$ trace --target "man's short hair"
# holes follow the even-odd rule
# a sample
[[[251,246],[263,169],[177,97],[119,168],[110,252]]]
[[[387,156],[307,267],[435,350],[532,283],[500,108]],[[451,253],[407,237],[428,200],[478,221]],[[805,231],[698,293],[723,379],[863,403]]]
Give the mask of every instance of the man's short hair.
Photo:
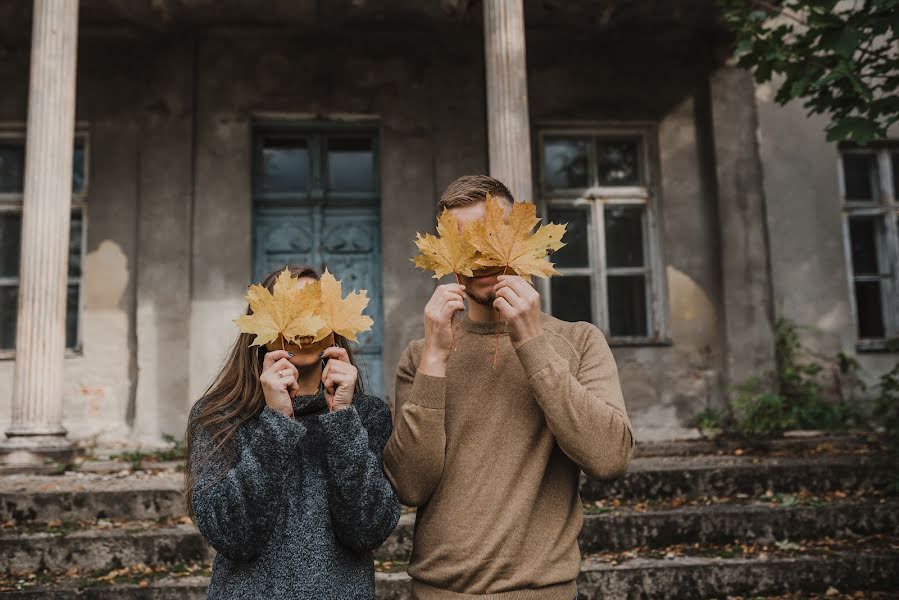
[[[466,175],[458,178],[448,185],[437,204],[437,214],[442,213],[444,209],[461,207],[485,201],[488,194],[494,197],[500,197],[510,202],[514,202],[514,198],[509,190],[503,183],[496,179],[485,175]]]

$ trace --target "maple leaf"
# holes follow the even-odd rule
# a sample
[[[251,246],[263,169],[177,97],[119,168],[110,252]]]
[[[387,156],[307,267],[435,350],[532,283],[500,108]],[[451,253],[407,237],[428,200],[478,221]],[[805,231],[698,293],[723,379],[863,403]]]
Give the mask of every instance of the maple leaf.
[[[548,254],[563,247],[562,237],[565,231],[566,224],[551,224],[542,225],[534,232],[534,227],[540,220],[536,215],[536,206],[531,203],[513,203],[506,221],[506,212],[498,200],[488,194],[486,200],[486,214],[484,219],[474,223],[466,229],[466,237],[481,255],[476,261],[479,266],[501,266],[510,269],[529,282],[532,275],[547,277],[558,273],[547,259]]]
[[[321,304],[320,293],[309,284],[298,289],[296,279],[292,277],[289,269],[285,268],[279,275],[271,292],[264,286],[257,284],[249,286],[246,297],[252,311],[251,315],[242,315],[234,320],[241,332],[257,335],[249,346],[257,345],[261,346],[278,339],[279,335],[283,336],[284,340],[299,345],[302,338],[311,338],[324,324],[323,319],[317,314]]]
[[[362,314],[362,310],[368,305],[369,301],[366,290],[362,290],[348,294],[346,298],[342,297],[342,284],[326,269],[320,281],[306,287],[315,286],[320,290],[320,298],[321,302],[320,313],[323,323],[315,335],[314,342],[325,338],[332,332],[338,334],[351,341],[356,341],[356,335],[369,330],[373,324],[373,320],[369,316]]]
[[[438,279],[450,273],[456,273],[470,277],[474,275],[472,271],[480,266],[474,261],[477,257],[477,250],[460,231],[456,217],[452,211],[444,209],[437,222],[437,229],[439,237],[429,234],[418,233],[415,242],[421,254],[411,259],[416,266],[424,270],[431,270],[435,273],[433,277]]]

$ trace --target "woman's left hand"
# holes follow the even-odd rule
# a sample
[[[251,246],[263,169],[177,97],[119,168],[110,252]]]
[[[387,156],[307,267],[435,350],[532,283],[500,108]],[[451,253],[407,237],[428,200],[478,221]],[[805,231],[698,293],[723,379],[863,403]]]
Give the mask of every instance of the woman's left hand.
[[[358,375],[356,367],[351,364],[346,349],[339,347],[333,346],[328,348],[322,353],[322,357],[329,359],[322,373],[322,380],[326,400],[330,412],[349,408],[352,404],[354,390]]]

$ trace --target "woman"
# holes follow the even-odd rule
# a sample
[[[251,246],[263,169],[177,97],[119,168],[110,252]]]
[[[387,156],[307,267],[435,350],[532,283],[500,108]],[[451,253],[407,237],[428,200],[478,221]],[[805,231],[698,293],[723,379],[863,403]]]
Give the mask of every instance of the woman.
[[[249,347],[254,335],[240,334],[219,375],[191,411],[187,431],[186,495],[189,513],[210,545],[217,550],[207,598],[355,598],[374,599],[374,574],[371,550],[379,546],[396,526],[401,508],[382,469],[382,453],[392,429],[390,412],[383,400],[364,394],[347,340],[333,333],[316,345],[289,345],[282,351],[280,339],[268,347]],[[300,286],[319,279],[318,273],[310,268],[290,267]],[[279,271],[269,274],[262,284],[271,291]]]

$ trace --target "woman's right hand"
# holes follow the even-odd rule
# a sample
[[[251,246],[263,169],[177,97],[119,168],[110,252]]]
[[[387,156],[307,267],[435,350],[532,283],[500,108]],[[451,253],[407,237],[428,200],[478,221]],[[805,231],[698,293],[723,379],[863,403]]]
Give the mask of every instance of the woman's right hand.
[[[276,350],[265,354],[263,364],[263,370],[260,377],[266,404],[274,410],[289,417],[294,418],[292,399],[299,391],[298,382],[298,369],[288,360],[289,354],[283,350]]]

